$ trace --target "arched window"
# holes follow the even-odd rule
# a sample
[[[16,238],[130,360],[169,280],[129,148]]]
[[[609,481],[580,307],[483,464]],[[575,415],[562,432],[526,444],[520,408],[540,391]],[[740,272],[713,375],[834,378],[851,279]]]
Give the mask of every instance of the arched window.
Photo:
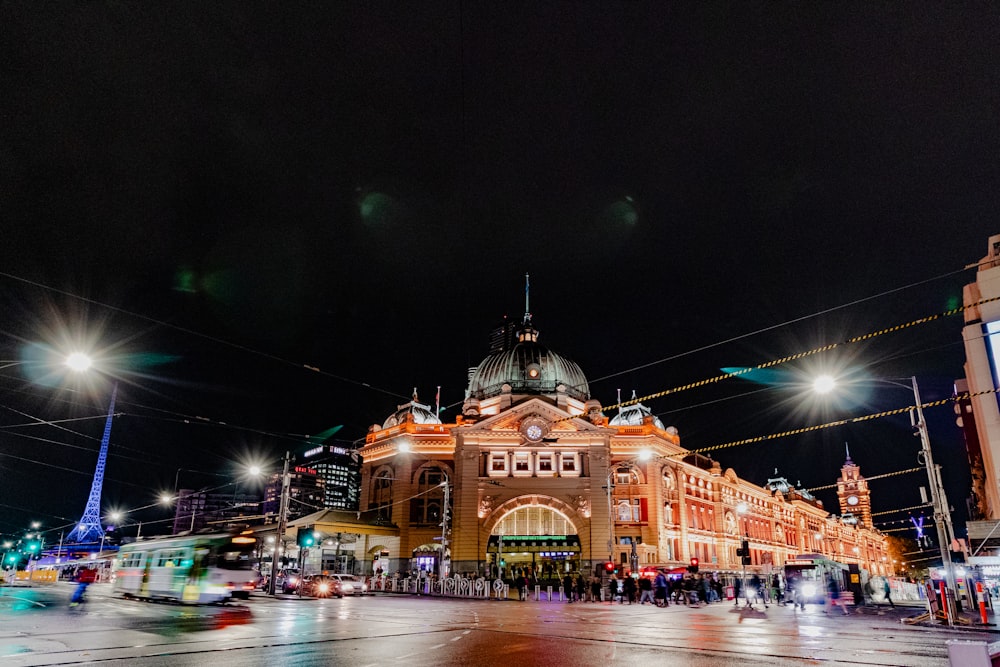
[[[376,474],[371,485],[371,495],[369,505],[369,509],[378,510],[378,515],[387,518],[391,516],[392,494],[393,475],[391,469],[383,469]]]
[[[416,495],[411,501],[410,522],[417,524],[439,524],[442,519],[442,510],[444,498],[444,489],[442,485],[447,478],[443,470],[435,466],[429,466],[422,469],[418,472]]]
[[[616,469],[615,478],[616,484],[623,485],[638,485],[640,481],[636,470],[630,466],[622,466]]]
[[[664,488],[668,491],[672,491],[675,487],[675,479],[673,473],[667,468],[663,468],[663,484]]]

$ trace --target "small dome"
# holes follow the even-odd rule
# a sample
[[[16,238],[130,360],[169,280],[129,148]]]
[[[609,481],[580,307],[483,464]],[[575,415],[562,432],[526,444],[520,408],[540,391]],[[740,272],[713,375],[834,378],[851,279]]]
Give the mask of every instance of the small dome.
[[[659,418],[652,414],[651,409],[641,403],[636,403],[620,408],[619,413],[610,419],[609,426],[637,426],[643,424],[647,416],[651,416],[654,425],[661,430],[666,430],[663,423]],[[636,394],[634,390],[631,401],[636,399]]]
[[[518,342],[509,349],[504,349],[493,352],[470,374],[468,398],[481,400],[502,394],[504,385],[509,385],[512,394],[555,394],[563,388],[566,394],[583,401],[589,399],[589,387],[584,373],[576,363],[551,351],[536,341],[539,333],[526,322],[518,337]]]
[[[382,426],[383,429],[406,423],[409,419],[408,415],[412,415],[412,422],[419,424],[441,424],[442,422],[429,405],[419,404],[416,389],[414,387],[413,399],[409,402],[403,405],[399,405],[397,410],[385,420]]]

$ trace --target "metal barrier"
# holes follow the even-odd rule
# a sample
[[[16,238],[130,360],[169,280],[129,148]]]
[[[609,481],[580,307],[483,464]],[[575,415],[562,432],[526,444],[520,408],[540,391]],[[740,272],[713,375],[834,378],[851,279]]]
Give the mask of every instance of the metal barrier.
[[[412,577],[399,578],[383,577],[367,577],[369,592],[384,592],[417,595],[435,595],[439,596],[484,599],[508,599],[510,586],[500,579],[491,582],[484,578],[474,579],[458,576],[436,580]]]

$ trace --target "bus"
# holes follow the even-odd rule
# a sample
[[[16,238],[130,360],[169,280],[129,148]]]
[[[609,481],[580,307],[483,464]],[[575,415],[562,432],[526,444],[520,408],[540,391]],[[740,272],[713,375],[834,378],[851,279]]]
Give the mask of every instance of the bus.
[[[797,587],[801,601],[808,603],[818,603],[825,600],[828,589],[828,582],[830,578],[834,579],[842,594],[848,590],[849,572],[849,567],[845,564],[830,560],[818,554],[797,555],[794,559],[785,562],[784,571],[786,585],[790,582]]]
[[[224,602],[232,598],[247,599],[257,583],[257,575],[252,566],[252,556],[257,540],[253,536],[245,535],[213,534],[181,536],[138,541],[121,547],[113,566],[113,594],[131,598],[168,600],[191,604],[204,604]]]

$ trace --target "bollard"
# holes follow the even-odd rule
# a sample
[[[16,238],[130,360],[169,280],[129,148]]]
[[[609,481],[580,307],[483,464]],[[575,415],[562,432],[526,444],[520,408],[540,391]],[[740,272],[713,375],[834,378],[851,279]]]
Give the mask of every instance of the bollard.
[[[547,588],[547,601],[551,601],[552,599],[552,587],[550,584]]]
[[[940,591],[941,607],[943,611],[945,618],[948,619],[950,611],[949,611],[947,594],[946,593],[946,585],[944,581],[941,581],[939,587]]]
[[[984,625],[988,623],[985,599],[982,582],[978,581],[976,583],[976,591],[979,602],[979,608],[981,621]]]
[[[536,585],[535,588],[535,601],[540,601],[540,589],[541,589],[540,585]]]

